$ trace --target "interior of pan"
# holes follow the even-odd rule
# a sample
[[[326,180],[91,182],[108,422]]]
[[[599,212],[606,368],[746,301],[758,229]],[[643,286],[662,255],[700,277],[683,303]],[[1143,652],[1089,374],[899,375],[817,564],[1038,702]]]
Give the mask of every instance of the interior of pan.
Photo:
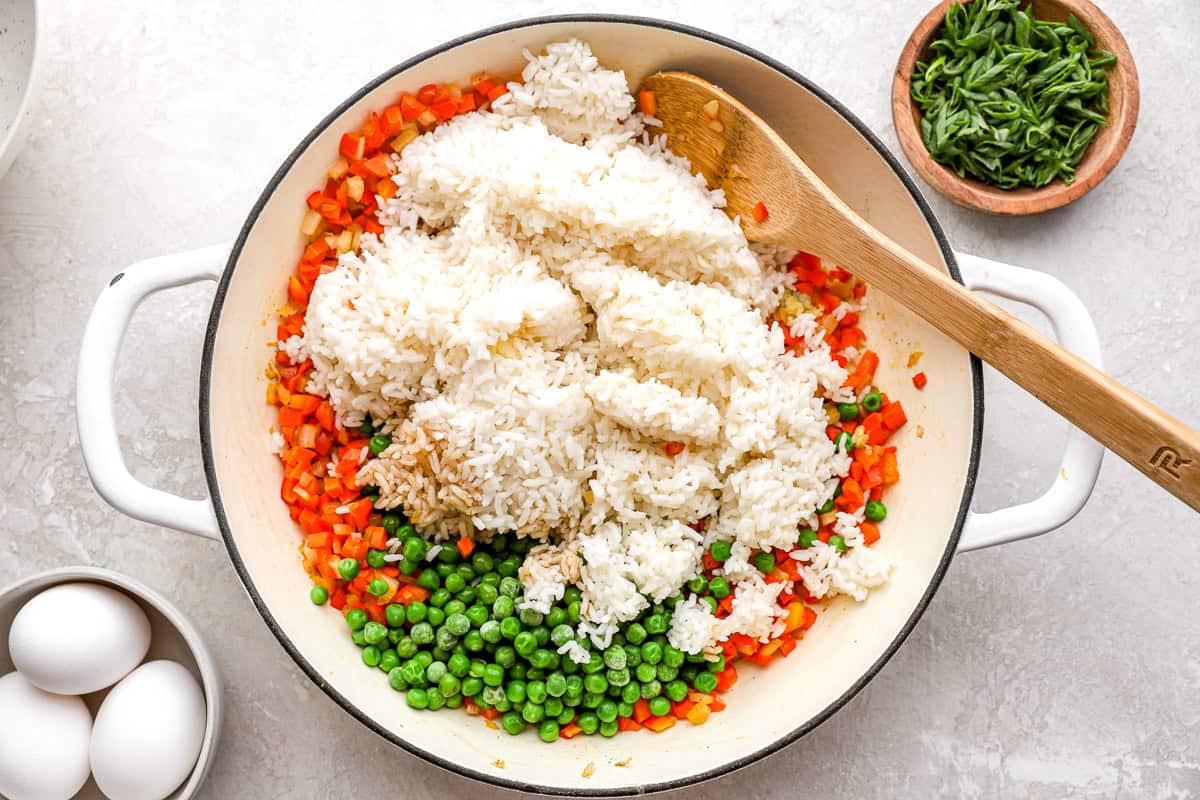
[[[968,354],[882,295],[874,295],[864,326],[881,357],[880,383],[905,404],[911,422],[898,438],[903,478],[889,498],[890,512],[879,547],[897,564],[891,581],[862,603],[836,602],[791,656],[766,670],[748,667],[728,698],[729,707],[704,726],[678,725],[666,734],[623,734],[611,739],[583,737],[546,746],[533,735],[512,737],[460,712],[414,712],[388,687],[384,674],[364,668],[338,614],[307,602],[308,580],[297,559],[299,535],[277,495],[282,469],[267,447],[274,414],[264,401],[274,310],[285,301],[284,285],[304,244],[298,228],[306,194],[321,183],[342,131],[357,128],[366,112],[391,103],[399,92],[437,81],[460,80],[479,70],[514,75],[522,65],[521,52],[572,36],[587,40],[604,64],[624,70],[632,86],[648,73],[665,68],[690,70],[721,84],[766,118],[839,194],[880,228],[933,264],[945,266],[950,252],[912,184],[872,136],[819,90],[765,57],[709,34],[650,20],[586,17],[524,21],[481,32],[416,57],[366,87],[322,122],[283,165],[246,221],[214,303],[202,371],[201,427],[209,485],[232,560],[248,591],[284,647],[313,680],[360,721],[400,746],[458,773],[522,789],[563,794],[623,794],[682,785],[727,772],[775,750],[817,725],[859,690],[899,645],[923,609],[949,562],[973,484],[981,413],[979,366]],[[930,385],[923,393],[913,389],[908,359],[917,350]]]

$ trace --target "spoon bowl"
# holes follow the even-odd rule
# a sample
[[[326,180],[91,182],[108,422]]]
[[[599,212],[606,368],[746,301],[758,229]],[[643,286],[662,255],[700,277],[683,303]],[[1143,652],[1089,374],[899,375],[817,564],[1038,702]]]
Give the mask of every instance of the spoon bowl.
[[[839,198],[773,129],[737,99],[700,77],[684,72],[660,72],[645,79],[642,92],[649,92],[669,148],[692,163],[713,188],[724,190],[728,212],[740,219],[747,238],[803,250],[843,265],[988,363],[1196,510],[1200,510],[1200,435],[1000,307],[983,300],[879,231]],[[1161,469],[1165,453],[1172,469]]]

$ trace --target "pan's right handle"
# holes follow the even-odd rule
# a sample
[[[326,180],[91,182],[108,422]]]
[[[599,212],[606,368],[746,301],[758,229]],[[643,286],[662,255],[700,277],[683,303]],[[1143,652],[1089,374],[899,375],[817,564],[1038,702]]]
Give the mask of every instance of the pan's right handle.
[[[121,342],[134,312],[143,299],[158,291],[201,281],[219,279],[232,245],[227,243],[139,262],[115,275],[102,292],[88,320],[81,348],[76,390],[76,415],[81,447],[88,472],[96,491],[114,508],[136,519],[213,539],[221,538],[210,500],[190,500],[146,486],[130,473],[122,456],[113,413],[113,376]]]
[[[959,552],[979,549],[1043,534],[1064,525],[1086,504],[1097,481],[1105,449],[1078,428],[1071,427],[1059,468],[1049,489],[1035,500],[985,513],[970,512],[957,548]],[[993,261],[964,253],[955,254],[968,288],[1001,296],[1041,310],[1050,321],[1056,338],[1066,348],[1097,367],[1102,366],[1099,337],[1094,322],[1080,298],[1057,278],[1042,272]]]

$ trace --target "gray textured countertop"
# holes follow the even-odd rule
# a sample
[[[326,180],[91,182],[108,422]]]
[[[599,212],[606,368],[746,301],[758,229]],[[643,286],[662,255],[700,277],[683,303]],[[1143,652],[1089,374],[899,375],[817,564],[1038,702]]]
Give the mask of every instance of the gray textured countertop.
[[[270,2],[211,4],[138,1],[111,3],[46,2],[49,22],[43,92],[34,105],[31,141],[0,186],[0,413],[6,435],[0,507],[0,584],[52,566],[93,563],[131,573],[171,596],[204,632],[225,675],[230,713],[205,797],[506,796],[417,761],[358,726],[302,676],[257,617],[219,545],[127,520],[108,508],[91,490],[77,447],[72,405],[76,354],[85,319],[102,284],[120,267],[141,258],[229,239],[277,164],[311,125],[358,85],[420,49],[496,21],[581,8],[536,0],[458,5]],[[1088,507],[1065,528],[1046,537],[960,557],[906,646],[849,706],[800,743],[746,771],[687,792],[689,797],[1190,797],[1200,793],[1200,518],[1111,456]],[[1142,119],[1125,160],[1102,187],[1070,208],[1028,220],[989,219],[931,199],[956,248],[1054,273],[1078,292],[1098,322],[1109,372],[1193,425],[1200,425],[1198,325],[1200,186],[1194,162],[1200,128],[1199,3],[1159,0],[1104,0],[1128,38],[1142,79]],[[894,147],[888,100],[892,67],[903,41],[933,0],[743,3],[621,0],[605,10],[677,19],[737,38],[793,66],[836,94]],[[193,287],[148,300],[132,325],[118,371],[118,408],[127,454],[136,474],[153,485],[199,497],[203,493],[196,421],[198,361],[212,288]],[[986,510],[1035,496],[1053,473],[1066,425],[990,371],[986,436],[976,508]],[[369,41],[348,44],[357,25],[369,17]],[[318,44],[330,29],[343,32],[339,45]]]

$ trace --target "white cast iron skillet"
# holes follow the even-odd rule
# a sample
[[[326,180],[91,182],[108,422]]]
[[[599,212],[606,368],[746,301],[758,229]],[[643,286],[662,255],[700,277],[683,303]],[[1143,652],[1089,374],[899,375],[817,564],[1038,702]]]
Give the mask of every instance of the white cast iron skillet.
[[[282,645],[311,679],[365,726],[416,755],[463,775],[525,791],[580,795],[622,795],[677,788],[744,766],[800,738],[847,702],[900,646],[933,595],[954,553],[1042,533],[1063,524],[1081,508],[1094,485],[1102,450],[1073,431],[1054,487],[1031,503],[987,514],[969,513],[984,418],[980,362],[886,297],[873,294],[865,328],[881,358],[879,383],[903,402],[911,420],[898,439],[903,479],[889,496],[889,518],[878,546],[898,564],[892,580],[863,603],[836,602],[791,656],[764,671],[747,667],[728,698],[729,708],[702,726],[678,725],[668,733],[576,738],[547,746],[532,735],[512,737],[461,713],[412,711],[381,675],[364,668],[339,616],[306,600],[309,581],[298,562],[296,530],[279,498],[281,466],[266,444],[276,414],[263,402],[269,331],[263,324],[285,300],[284,285],[305,243],[298,231],[306,194],[321,183],[342,132],[358,127],[367,111],[387,106],[402,92],[431,82],[463,80],[478,70],[514,75],[523,64],[521,53],[571,36],[587,40],[605,66],[623,69],[632,87],[647,73],[666,68],[689,70],[725,87],[765,118],[850,205],[907,248],[971,286],[1028,303],[1047,312],[1064,344],[1095,362],[1099,355],[1095,328],[1077,298],[1050,276],[952,253],[930,210],[894,157],[842,105],[794,71],[737,43],[694,29],[648,19],[577,16],[526,20],[475,33],[414,57],[357,92],[306,136],[269,182],[234,243],[148,260],[117,274],[102,294],[87,326],[80,363],[77,408],[84,457],[98,491],[117,509],[142,520],[222,540],[251,598]],[[120,339],[137,302],[152,292],[200,280],[219,280],[203,352],[199,421],[210,499],[190,501],[146,487],[130,476],[122,461],[112,415],[111,378]],[[912,350],[923,351],[922,367],[936,391],[916,392],[905,361]],[[581,773],[590,761],[596,766],[590,778]]]

